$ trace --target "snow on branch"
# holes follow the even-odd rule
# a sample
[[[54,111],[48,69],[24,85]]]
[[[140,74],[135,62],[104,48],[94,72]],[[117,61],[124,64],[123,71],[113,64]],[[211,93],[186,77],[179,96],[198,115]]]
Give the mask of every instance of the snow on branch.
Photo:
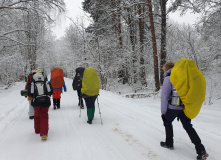
[[[19,31],[26,32],[28,31],[21,29],[17,29],[15,30],[9,31],[5,33],[0,33],[0,37],[10,34],[16,32],[21,32]]]

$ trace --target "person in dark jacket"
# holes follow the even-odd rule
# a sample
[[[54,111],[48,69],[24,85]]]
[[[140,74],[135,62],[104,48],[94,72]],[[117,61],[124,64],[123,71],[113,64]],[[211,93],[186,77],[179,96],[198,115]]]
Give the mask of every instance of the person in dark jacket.
[[[47,77],[44,75],[42,71],[38,69],[33,77],[33,80],[32,80],[30,92],[28,92],[28,96],[32,97],[32,102],[31,102],[34,108],[34,125],[35,133],[40,135],[42,139],[42,140],[46,140],[48,135],[49,125],[48,119],[49,121],[48,111],[51,104],[50,97],[53,93],[53,90],[51,85],[50,82],[47,81]]]
[[[185,115],[183,110],[185,106],[181,105],[176,105],[176,106],[171,104],[171,98],[172,92],[174,89],[174,87],[170,81],[170,77],[171,71],[174,65],[174,63],[170,62],[171,63],[167,63],[163,66],[164,74],[164,79],[162,87],[161,104],[161,115],[165,128],[166,138],[165,142],[160,142],[160,146],[170,149],[174,149],[173,132],[173,127],[172,123],[176,117],[180,120],[183,126],[190,138],[192,143],[195,145],[196,153],[198,154],[197,159],[197,160],[206,159],[207,156],[208,158],[208,155],[203,144],[202,145],[201,140],[191,123],[191,119],[190,119]]]
[[[80,106],[83,110],[84,108],[84,104],[83,102],[81,90],[82,86],[82,81],[83,75],[85,68],[81,67],[79,67],[76,69],[76,73],[72,84],[73,90],[77,90],[78,100],[79,98],[78,106]]]

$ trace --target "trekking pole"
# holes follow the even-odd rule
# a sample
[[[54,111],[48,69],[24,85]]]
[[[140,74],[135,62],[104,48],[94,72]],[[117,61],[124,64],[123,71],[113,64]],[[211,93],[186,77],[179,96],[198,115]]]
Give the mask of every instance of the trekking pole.
[[[97,100],[99,112],[100,116],[101,124],[102,126],[103,124],[101,116],[100,108],[99,105],[98,98],[97,96]]]
[[[80,104],[79,102],[80,106],[80,112],[79,117],[81,117],[81,98],[80,100]]]
[[[81,106],[80,108],[80,112],[79,117],[81,117]]]

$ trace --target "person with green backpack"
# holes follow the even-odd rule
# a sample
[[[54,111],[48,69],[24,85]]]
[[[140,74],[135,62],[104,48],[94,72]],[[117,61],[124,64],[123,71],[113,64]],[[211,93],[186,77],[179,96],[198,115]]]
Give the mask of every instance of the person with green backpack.
[[[83,75],[82,84],[81,93],[82,91],[82,96],[84,99],[86,104],[87,110],[87,115],[88,119],[87,122],[88,124],[92,124],[92,121],[94,117],[95,109],[95,102],[99,94],[100,82],[98,77],[97,72],[94,68],[88,67],[89,68],[85,68]]]

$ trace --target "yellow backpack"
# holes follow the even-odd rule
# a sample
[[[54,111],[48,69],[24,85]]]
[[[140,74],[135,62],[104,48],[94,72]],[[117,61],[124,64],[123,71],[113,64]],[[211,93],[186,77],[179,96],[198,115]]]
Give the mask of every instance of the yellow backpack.
[[[82,87],[81,90],[82,94],[89,96],[94,96],[99,94],[100,82],[98,77],[97,72],[94,68],[88,67],[89,68],[85,68],[83,75],[82,83]]]
[[[176,62],[171,72],[170,79],[170,80],[180,97],[185,107],[184,110],[185,115],[189,118],[192,119],[196,117],[200,111],[203,101],[204,103],[206,92],[206,82],[204,77],[193,60],[187,58],[183,58]]]

